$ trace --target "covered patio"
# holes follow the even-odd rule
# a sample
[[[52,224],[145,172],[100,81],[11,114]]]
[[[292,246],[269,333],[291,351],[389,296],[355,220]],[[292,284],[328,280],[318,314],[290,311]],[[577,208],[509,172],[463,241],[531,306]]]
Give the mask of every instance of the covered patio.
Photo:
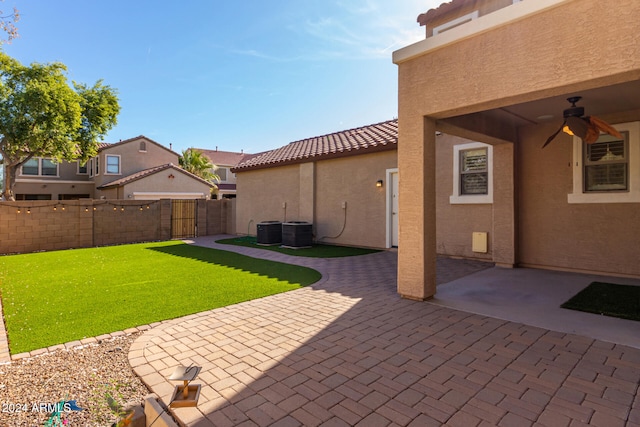
[[[502,8],[474,19],[393,53],[399,69],[399,135],[400,231],[398,292],[408,299],[426,300],[436,294],[435,268],[437,253],[445,253],[448,247],[441,230],[453,210],[457,223],[450,222],[448,231],[463,226],[488,234],[488,259],[505,268],[519,266],[640,278],[637,243],[640,238],[640,136],[637,129],[640,118],[640,45],[635,27],[640,15],[640,3],[630,0],[600,1],[543,0],[539,1],[505,2]],[[584,107],[585,116],[596,116],[623,131],[625,181],[616,190],[587,188],[587,149],[580,139],[562,132],[543,150],[544,142],[562,126],[564,110],[572,106],[566,98],[580,96],[579,106]],[[437,148],[450,136],[491,146],[491,188],[484,203],[446,206],[448,216],[441,215],[443,203],[438,201]],[[429,15],[444,20],[447,13],[467,12],[491,2],[479,0],[456,0],[420,16],[428,24]]]

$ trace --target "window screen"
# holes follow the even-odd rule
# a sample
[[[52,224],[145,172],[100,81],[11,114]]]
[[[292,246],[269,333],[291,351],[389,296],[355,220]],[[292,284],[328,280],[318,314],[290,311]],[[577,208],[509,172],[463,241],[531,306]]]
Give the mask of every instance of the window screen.
[[[628,132],[623,132],[623,140],[609,135],[602,135],[594,144],[586,144],[583,151],[585,156],[584,163],[584,192],[591,192],[618,191],[628,191]]]
[[[469,195],[488,194],[488,160],[486,147],[461,151],[460,152],[460,195]]]

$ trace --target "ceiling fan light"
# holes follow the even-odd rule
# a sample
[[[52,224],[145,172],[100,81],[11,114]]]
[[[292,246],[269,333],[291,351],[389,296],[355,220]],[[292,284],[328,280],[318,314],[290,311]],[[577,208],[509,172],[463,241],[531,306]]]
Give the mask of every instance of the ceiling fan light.
[[[574,136],[574,134],[571,130],[568,125],[566,125],[562,128],[563,132],[564,132],[569,135]]]
[[[567,125],[572,134],[582,139],[588,134],[589,124],[584,118],[576,117],[568,117],[567,120]]]

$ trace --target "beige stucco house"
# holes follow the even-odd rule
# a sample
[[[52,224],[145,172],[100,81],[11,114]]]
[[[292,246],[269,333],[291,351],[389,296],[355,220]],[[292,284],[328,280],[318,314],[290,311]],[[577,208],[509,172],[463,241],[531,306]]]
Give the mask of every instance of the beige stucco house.
[[[394,52],[393,61],[398,65],[399,115],[398,165],[399,171],[399,241],[398,290],[403,297],[422,300],[435,295],[435,255],[443,250],[488,259],[503,267],[519,266],[640,277],[640,81],[640,38],[636,27],[640,17],[640,2],[633,0],[454,0],[419,16],[417,21],[426,28],[426,39]],[[583,97],[576,103],[585,110],[584,117],[595,115],[617,128],[624,138],[603,135],[593,144],[586,145],[580,138],[562,132],[543,150],[546,140],[563,124],[568,97]],[[454,229],[459,235],[455,244],[442,237]],[[440,184],[447,178],[453,184],[448,188]],[[453,244],[455,248],[444,248],[440,245]],[[441,192],[450,192],[447,201]],[[448,172],[440,165],[449,163]]]
[[[220,179],[216,182],[217,190],[216,198],[235,198],[237,193],[237,187],[236,174],[230,171],[243,161],[252,157],[252,154],[242,152],[233,152],[218,150],[217,146],[215,150],[203,149],[197,149],[210,159],[213,164],[218,168],[214,171]]]
[[[397,187],[397,120],[385,122],[293,142],[283,147],[257,155],[243,161],[231,171],[237,174],[236,230],[238,234],[256,234],[256,223],[264,221],[306,221],[312,223],[315,241],[333,244],[381,248],[397,246],[397,204],[397,196],[392,190]]]
[[[209,198],[212,185],[196,176],[177,167],[179,154],[144,136],[139,136],[116,143],[101,143],[97,155],[84,164],[77,162],[65,162],[57,163],[45,158],[33,158],[22,166],[18,172],[14,191],[18,200],[65,200],[89,198],[156,200],[162,198],[187,199],[200,198]]]

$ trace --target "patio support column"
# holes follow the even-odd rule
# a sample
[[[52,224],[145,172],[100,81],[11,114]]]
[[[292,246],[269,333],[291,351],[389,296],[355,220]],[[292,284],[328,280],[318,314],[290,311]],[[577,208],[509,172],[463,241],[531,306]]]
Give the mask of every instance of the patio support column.
[[[416,300],[427,300],[436,294],[436,187],[435,158],[436,128],[434,119],[414,117],[403,120],[400,115],[398,151],[399,179],[399,214],[398,293],[404,298]]]

